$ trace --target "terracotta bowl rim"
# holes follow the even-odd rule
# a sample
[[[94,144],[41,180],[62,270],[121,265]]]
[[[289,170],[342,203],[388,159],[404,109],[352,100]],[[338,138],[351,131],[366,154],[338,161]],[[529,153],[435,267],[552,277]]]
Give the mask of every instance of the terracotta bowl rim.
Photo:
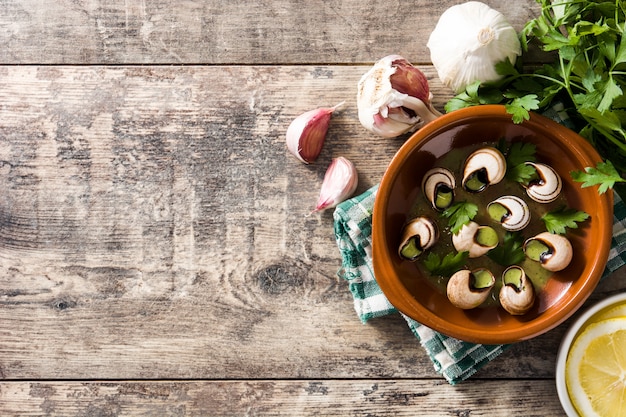
[[[533,338],[554,328],[574,314],[583,304],[597,285],[605,268],[609,253],[613,226],[613,195],[611,191],[599,196],[599,204],[601,221],[597,223],[601,233],[607,237],[598,245],[588,277],[582,285],[570,288],[569,291],[575,291],[569,303],[553,307],[532,320],[525,322],[520,322],[519,326],[511,327],[486,328],[474,331],[463,326],[442,319],[415,300],[401,282],[394,269],[389,257],[396,254],[386,247],[384,234],[388,200],[392,186],[398,177],[398,172],[407,158],[416,146],[445,130],[450,121],[459,124],[459,121],[486,118],[494,118],[512,121],[510,116],[502,105],[481,105],[457,110],[444,115],[427,124],[408,138],[396,153],[389,164],[381,180],[375,200],[372,219],[372,251],[374,275],[381,289],[392,305],[405,315],[439,332],[464,341],[488,344],[505,344]],[[531,113],[530,120],[523,122],[526,126],[536,131],[550,129],[561,141],[566,135],[568,142],[575,141],[577,153],[589,156],[597,163],[602,160],[590,143],[573,131],[542,115]]]

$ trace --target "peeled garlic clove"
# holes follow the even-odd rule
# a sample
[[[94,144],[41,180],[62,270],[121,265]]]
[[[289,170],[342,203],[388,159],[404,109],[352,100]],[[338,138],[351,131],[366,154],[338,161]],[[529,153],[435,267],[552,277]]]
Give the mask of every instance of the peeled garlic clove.
[[[395,137],[407,132],[412,131],[441,115],[431,104],[432,95],[429,90],[428,82],[424,74],[405,59],[398,55],[390,55],[381,59],[368,71],[363,75],[358,84],[357,101],[359,120],[364,127],[374,133],[383,137]]]
[[[320,153],[325,140],[332,114],[334,111],[344,104],[344,101],[333,107],[327,108],[320,108],[308,111],[300,115],[293,120],[289,126],[286,133],[286,140],[289,151],[301,161],[307,164],[316,160]]]
[[[312,212],[322,211],[328,208],[334,207],[348,198],[353,194],[357,187],[358,183],[358,174],[354,165],[349,160],[344,157],[339,157],[333,159],[325,174],[320,193],[315,210]]]
[[[509,24],[503,14],[478,1],[471,1],[449,7],[440,17],[427,42],[432,62],[442,83],[458,93],[464,90],[475,81],[488,82],[499,80],[501,76],[496,70],[495,65],[507,59],[513,64],[522,51],[516,30]]]

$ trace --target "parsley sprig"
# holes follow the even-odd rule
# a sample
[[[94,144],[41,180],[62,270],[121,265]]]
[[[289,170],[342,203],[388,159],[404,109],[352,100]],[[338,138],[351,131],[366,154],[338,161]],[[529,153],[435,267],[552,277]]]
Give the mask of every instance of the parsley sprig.
[[[554,234],[564,234],[567,232],[566,228],[577,228],[579,222],[583,222],[590,217],[586,212],[564,207],[559,208],[559,209],[548,212],[541,217],[546,227],[546,230]]]
[[[452,233],[455,234],[466,224],[470,222],[475,217],[478,212],[478,207],[476,204],[463,201],[454,204],[445,210],[442,214],[444,217],[448,218],[448,225]]]
[[[448,253],[442,258],[437,254],[433,252],[429,253],[424,261],[425,268],[433,275],[448,277],[452,276],[456,272],[461,270],[469,256],[469,252],[464,251],[462,252],[452,252]]]
[[[513,142],[506,153],[507,169],[506,174],[506,178],[512,181],[523,183],[527,183],[536,174],[536,170],[531,165],[527,165],[526,162],[536,162],[536,147],[533,143],[527,142]]]
[[[583,188],[596,185],[600,185],[598,189],[599,194],[604,194],[608,189],[612,189],[616,182],[626,182],[626,179],[622,178],[610,161],[598,163],[596,167],[586,167],[584,171],[572,171],[570,174],[575,181],[584,183],[580,186]]]
[[[518,232],[506,232],[503,239],[502,243],[487,253],[487,256],[495,262],[503,266],[508,266],[520,263],[524,260],[525,256],[523,249],[524,237]]]

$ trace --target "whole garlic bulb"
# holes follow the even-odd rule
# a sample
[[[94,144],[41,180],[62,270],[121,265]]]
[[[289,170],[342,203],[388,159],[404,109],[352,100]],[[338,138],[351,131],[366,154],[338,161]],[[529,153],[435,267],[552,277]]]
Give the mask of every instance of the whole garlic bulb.
[[[457,93],[461,92],[469,85],[476,81],[486,82],[497,81],[501,76],[495,71],[495,64],[509,59],[513,64],[521,53],[521,45],[516,31],[508,22],[503,14],[478,1],[469,1],[449,8],[441,16],[427,43],[431,56],[431,60],[443,84],[451,88]]]
[[[357,87],[357,103],[359,120],[364,127],[370,131],[383,137],[391,138],[416,129],[442,115],[431,104],[432,97],[426,76],[417,68],[400,55],[389,55],[376,62],[361,78]]]

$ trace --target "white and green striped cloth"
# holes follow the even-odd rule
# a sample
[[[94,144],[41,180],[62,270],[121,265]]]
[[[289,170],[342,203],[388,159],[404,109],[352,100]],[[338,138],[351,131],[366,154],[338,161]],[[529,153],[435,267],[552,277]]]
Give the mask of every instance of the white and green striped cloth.
[[[342,265],[337,275],[347,281],[354,300],[354,307],[363,324],[372,318],[399,313],[388,301],[375,280],[373,269],[371,252],[372,212],[378,185],[361,194],[340,204],[334,211],[334,227],[336,240],[342,257]],[[410,328],[427,352],[434,365],[436,371],[443,375],[450,384],[455,384],[468,378],[484,365],[502,353],[510,345],[485,345],[466,342],[439,333],[403,315]],[[604,277],[626,264],[626,205],[615,192],[614,209],[614,223],[612,245]]]

